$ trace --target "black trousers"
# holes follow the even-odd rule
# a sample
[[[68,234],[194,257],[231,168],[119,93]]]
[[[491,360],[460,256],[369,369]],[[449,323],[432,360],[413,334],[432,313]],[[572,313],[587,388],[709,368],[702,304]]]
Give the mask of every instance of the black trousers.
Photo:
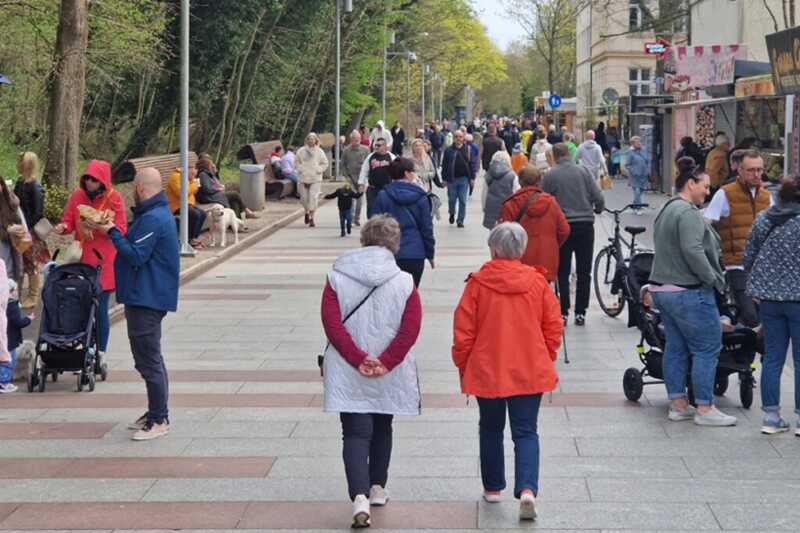
[[[208,214],[202,209],[190,205],[188,206],[189,226],[189,239],[197,239],[202,232],[202,228]],[[180,214],[180,208],[174,212],[174,215],[179,216]],[[178,225],[178,229],[180,232],[180,225]]]
[[[244,202],[239,192],[235,191],[226,191],[225,194],[228,200],[230,207],[235,213],[238,218],[244,220],[242,214],[246,209]]]
[[[734,301],[737,307],[738,313],[738,322],[749,328],[754,328],[760,323],[759,314],[756,306],[751,297],[746,292],[746,285],[747,275],[744,270],[728,270],[726,273],[727,281],[730,287]]]
[[[340,413],[343,436],[343,458],[348,485],[349,499],[354,500],[357,495],[362,494],[368,497],[370,486],[375,485],[386,486],[392,448],[392,427],[393,415],[354,413]]]
[[[414,281],[415,287],[419,287],[425,266],[425,259],[396,259],[396,264],[401,270],[412,275]]]
[[[166,312],[143,307],[126,305],[125,310],[130,346],[134,359],[135,367],[145,381],[148,399],[148,406],[147,419],[157,422],[168,420],[168,375],[161,349],[161,325]]]
[[[379,188],[368,186],[366,190],[367,214],[367,219],[371,218],[375,213],[373,213],[378,194],[381,190]]]
[[[585,314],[588,307],[591,287],[591,273],[594,248],[594,222],[570,222],[570,228],[571,232],[566,242],[560,247],[558,276],[559,292],[562,315],[567,315],[570,308],[570,280],[572,257],[575,256],[577,275],[577,282],[575,304],[575,314]]]

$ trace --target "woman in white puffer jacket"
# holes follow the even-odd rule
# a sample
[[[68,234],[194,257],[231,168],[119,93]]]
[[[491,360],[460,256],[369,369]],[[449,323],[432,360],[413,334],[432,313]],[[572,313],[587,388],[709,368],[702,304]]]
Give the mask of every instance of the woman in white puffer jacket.
[[[322,321],[329,343],[324,356],[324,410],[330,412],[339,412],[343,434],[343,454],[350,498],[353,502],[353,527],[368,527],[370,523],[370,505],[385,505],[388,499],[386,488],[392,443],[392,421],[394,415],[420,415],[420,396],[415,359],[410,351],[418,337],[422,316],[421,303],[411,276],[397,268],[394,256],[400,244],[400,228],[396,220],[386,215],[379,215],[370,219],[361,229],[361,248],[347,252],[337,259],[328,277],[322,300]]]
[[[298,184],[301,203],[305,210],[305,223],[311,227],[315,227],[314,218],[314,213],[317,209],[324,173],[329,166],[329,161],[325,153],[320,146],[319,137],[312,132],[307,135],[304,146],[297,150],[294,163],[298,178]]]

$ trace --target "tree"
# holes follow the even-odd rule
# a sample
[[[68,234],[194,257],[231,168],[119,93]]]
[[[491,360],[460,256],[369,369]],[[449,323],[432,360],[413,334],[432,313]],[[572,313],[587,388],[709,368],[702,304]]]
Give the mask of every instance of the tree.
[[[49,116],[49,140],[45,176],[48,182],[71,188],[77,183],[78,162],[80,153],[79,144],[85,89],[86,56],[88,37],[88,20],[89,0],[62,0],[54,59]]]

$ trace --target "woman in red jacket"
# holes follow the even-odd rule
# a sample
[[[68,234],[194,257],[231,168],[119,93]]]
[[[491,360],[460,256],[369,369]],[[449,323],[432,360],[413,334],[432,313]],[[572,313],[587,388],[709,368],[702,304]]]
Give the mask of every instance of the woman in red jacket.
[[[100,283],[103,291],[98,312],[98,340],[100,353],[104,354],[107,348],[109,333],[108,306],[111,293],[115,290],[114,262],[116,257],[116,250],[108,236],[103,231],[92,231],[81,227],[79,205],[88,205],[100,211],[109,210],[114,212],[114,224],[123,235],[128,227],[123,198],[120,193],[114,190],[111,183],[111,167],[107,161],[93,160],[88,163],[80,180],[79,187],[71,194],[62,216],[61,223],[54,228],[57,233],[62,234],[73,233],[73,237],[81,242],[82,246],[81,262],[94,266],[98,266],[99,260],[95,251],[102,257]]]
[[[545,277],[551,284],[556,280],[559,262],[559,248],[569,237],[570,227],[562,210],[553,196],[542,191],[540,185],[543,175],[540,169],[528,164],[520,170],[519,181],[522,188],[505,201],[501,211],[500,222],[517,222],[522,225],[528,235],[528,245],[521,259],[522,263],[532,266],[543,267]]]
[[[492,259],[477,272],[470,275],[454,318],[454,336],[452,358],[460,373],[462,393],[476,395],[479,407],[480,461],[485,500],[491,503],[500,502],[500,492],[506,487],[503,444],[503,435],[507,409],[509,414],[512,438],[515,445],[515,479],[514,496],[520,499],[520,519],[536,518],[535,498],[538,492],[539,444],[537,429],[538,411],[543,394],[554,390],[559,382],[555,363],[563,329],[559,303],[540,270],[523,264],[520,260],[528,241],[526,232],[518,223],[499,224],[491,231],[488,242]]]

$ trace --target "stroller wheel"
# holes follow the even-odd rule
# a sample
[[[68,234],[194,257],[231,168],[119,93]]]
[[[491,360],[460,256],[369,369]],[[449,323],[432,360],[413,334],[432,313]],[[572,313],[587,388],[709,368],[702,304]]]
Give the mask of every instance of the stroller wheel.
[[[90,373],[87,377],[88,384],[88,388],[87,386],[89,392],[93,392],[95,390],[96,378],[94,373]]]
[[[27,390],[30,393],[34,392],[34,389],[38,383],[36,379],[37,370],[35,369],[29,373],[26,380]]]
[[[106,381],[108,376],[108,367],[106,363],[103,363],[101,367],[100,368],[100,377],[101,381]]]
[[[54,372],[51,376],[52,382],[54,382],[54,383],[58,381],[58,373]]]
[[[729,378],[727,375],[723,375],[717,374],[714,385],[714,394],[717,396],[724,396],[728,388],[729,382]]]
[[[42,393],[45,391],[46,383],[46,374],[44,369],[38,369],[36,379],[38,386],[38,392]]]
[[[641,372],[639,369],[631,367],[626,370],[623,377],[623,390],[627,399],[631,401],[638,401],[642,395],[643,389],[643,381]]]
[[[78,392],[82,392],[84,387],[84,375],[82,371],[81,373],[77,374],[77,390]]]
[[[752,376],[747,375],[740,379],[740,398],[742,406],[746,409],[748,409],[752,406],[753,400],[753,388]]]

